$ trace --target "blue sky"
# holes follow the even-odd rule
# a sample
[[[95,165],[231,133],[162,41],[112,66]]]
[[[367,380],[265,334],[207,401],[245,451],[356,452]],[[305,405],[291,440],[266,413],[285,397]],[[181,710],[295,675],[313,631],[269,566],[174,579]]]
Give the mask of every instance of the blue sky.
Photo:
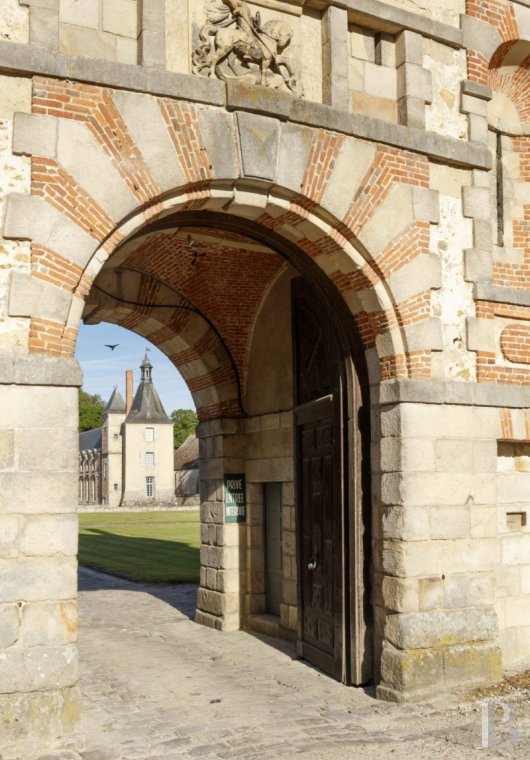
[[[145,354],[146,347],[150,347],[149,357],[153,366],[153,380],[164,406],[166,413],[170,414],[175,408],[194,409],[193,400],[181,376],[164,354],[143,338],[128,330],[109,323],[101,323],[97,325],[85,325],[81,323],[77,344],[76,356],[82,367],[84,376],[83,388],[86,392],[99,394],[106,403],[109,398],[115,385],[119,387],[121,393],[125,398],[125,371],[132,368],[134,372],[134,389],[136,390],[140,377],[140,364]],[[105,344],[120,344],[113,352]]]

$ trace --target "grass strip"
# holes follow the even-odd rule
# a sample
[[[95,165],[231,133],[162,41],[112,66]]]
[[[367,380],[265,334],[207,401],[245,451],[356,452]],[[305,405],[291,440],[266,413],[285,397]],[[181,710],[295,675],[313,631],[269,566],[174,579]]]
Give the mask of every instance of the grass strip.
[[[80,564],[138,582],[161,583],[198,583],[200,564],[199,558],[200,536],[199,512],[121,512],[117,513],[80,513],[79,558]]]

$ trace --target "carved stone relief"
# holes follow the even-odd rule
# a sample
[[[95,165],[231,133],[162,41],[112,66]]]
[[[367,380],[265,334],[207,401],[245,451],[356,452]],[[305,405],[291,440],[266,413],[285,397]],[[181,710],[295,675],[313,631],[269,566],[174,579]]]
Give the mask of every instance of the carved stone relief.
[[[210,0],[205,7],[207,21],[199,31],[199,43],[192,52],[192,69],[194,73],[205,76],[215,77],[224,81],[235,80],[289,91],[300,94],[292,64],[286,51],[293,37],[293,30],[289,24],[282,20],[270,20],[262,24],[259,11],[253,15],[244,0]]]

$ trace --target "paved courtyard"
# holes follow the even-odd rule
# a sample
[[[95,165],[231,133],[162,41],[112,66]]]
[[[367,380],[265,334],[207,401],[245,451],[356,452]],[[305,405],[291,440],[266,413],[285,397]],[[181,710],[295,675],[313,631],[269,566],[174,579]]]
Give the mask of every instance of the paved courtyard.
[[[516,744],[489,750],[481,750],[481,706],[456,695],[420,705],[396,705],[375,701],[370,690],[343,687],[296,658],[293,647],[243,632],[223,634],[192,623],[196,590],[194,586],[143,586],[82,569],[80,576],[80,650],[84,716],[83,736],[54,748],[40,748],[32,757],[48,760],[170,760],[177,758],[345,758],[483,758],[488,756],[529,757],[530,731],[527,690],[518,690],[519,734]],[[28,760],[29,754],[14,751],[0,752],[0,759]]]

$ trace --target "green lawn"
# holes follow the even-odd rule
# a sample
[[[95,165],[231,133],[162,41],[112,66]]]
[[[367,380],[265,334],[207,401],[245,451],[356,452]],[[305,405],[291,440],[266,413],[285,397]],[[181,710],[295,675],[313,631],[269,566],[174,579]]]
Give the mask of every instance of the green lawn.
[[[198,582],[200,564],[199,557],[200,535],[199,512],[187,512],[87,513],[80,514],[79,563],[83,565],[135,581],[174,583]]]

